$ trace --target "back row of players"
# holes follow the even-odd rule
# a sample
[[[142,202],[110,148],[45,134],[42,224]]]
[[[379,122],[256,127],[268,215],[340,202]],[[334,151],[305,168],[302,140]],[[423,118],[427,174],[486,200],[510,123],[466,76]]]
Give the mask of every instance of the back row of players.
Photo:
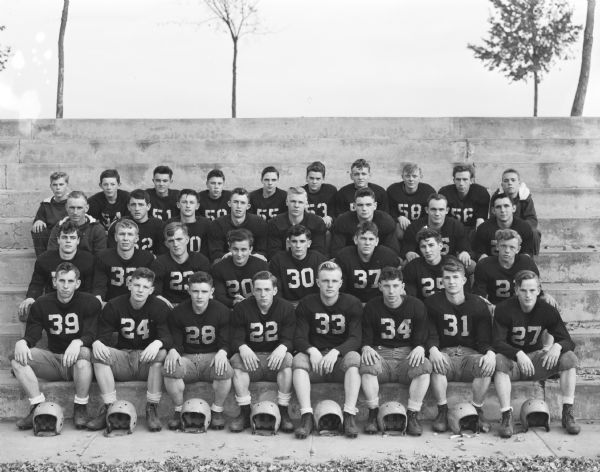
[[[295,434],[303,438],[311,431],[310,380],[314,374],[325,374],[326,379],[344,380],[346,395],[344,410],[346,435],[357,436],[354,418],[361,373],[370,411],[367,431],[372,433],[377,415],[377,381],[410,381],[408,432],[421,434],[417,416],[431,377],[439,411],[433,428],[445,430],[447,411],[445,391],[449,366],[455,366],[450,379],[474,380],[474,406],[480,410],[494,369],[503,413],[501,436],[511,435],[510,379],[542,377],[558,369],[565,380],[563,423],[569,432],[579,432],[572,415],[576,361],[571,340],[555,308],[537,299],[540,287],[535,264],[529,256],[520,254],[524,237],[510,228],[495,232],[483,256],[497,249],[499,254],[482,258],[475,271],[475,291],[488,301],[470,294],[464,268],[474,266],[461,223],[450,223],[460,244],[438,231],[447,224],[445,199],[437,193],[430,196],[425,206],[428,220],[414,235],[414,247],[406,244],[411,225],[406,227],[402,253],[397,251],[401,220],[384,236],[386,213],[378,212],[375,193],[367,187],[354,192],[354,209],[339,216],[332,225],[326,213],[320,219],[307,212],[307,191],[292,187],[286,196],[288,211],[266,223],[266,250],[256,251],[261,234],[248,222],[264,225],[261,219],[248,214],[249,198],[244,189],[234,189],[229,198],[231,214],[218,217],[209,227],[207,248],[214,265],[202,254],[202,236],[192,250],[190,232],[199,204],[198,194],[184,189],[178,198],[179,220],[168,222],[160,239],[153,239],[149,249],[157,249],[161,240],[169,251],[156,257],[135,245],[144,240],[139,234],[151,207],[144,191],[133,191],[128,199],[132,220],[122,218],[110,227],[116,247],[100,250],[104,231],[87,215],[87,203],[82,192],[72,192],[67,199],[67,217],[51,230],[49,250],[39,257],[26,300],[19,307],[21,317],[29,319],[25,338],[17,343],[13,368],[35,407],[42,399],[34,373],[26,368],[41,356],[34,347],[44,327],[51,336],[75,336],[76,341],[51,343],[42,358],[57,369],[51,377],[69,377],[69,367],[87,363],[86,375],[75,368],[72,375],[91,380],[91,358],[105,405],[115,402],[114,379],[148,378],[147,413],[150,429],[161,429],[156,410],[162,388],[161,373],[165,373],[165,386],[179,408],[183,402],[183,380],[214,380],[216,398],[212,406],[214,427],[223,427],[222,403],[233,381],[241,414],[229,425],[233,431],[248,426],[250,397],[247,382],[276,375],[284,430],[292,428],[287,411],[291,390],[292,371],[303,418]],[[491,321],[487,309],[515,293],[514,277],[519,269],[530,269],[526,278],[517,283],[517,293],[528,291],[509,311],[507,325],[495,330],[510,348],[491,349]],[[81,337],[79,314],[71,305],[75,288],[91,291],[105,306],[98,318],[98,333]],[[428,330],[423,304],[406,293],[443,304],[437,346],[449,350],[450,363],[429,340],[436,330]],[[214,289],[214,298],[234,309],[231,338],[226,334],[228,314],[219,315],[220,322],[201,326],[193,315],[203,313],[209,305],[223,306],[210,298]],[[105,411],[88,423],[85,408],[87,395],[80,394],[76,379],[75,425],[102,428]],[[325,233],[320,226],[332,228],[331,251],[339,265],[326,261]],[[188,322],[177,335],[171,322],[179,311],[186,311]],[[134,351],[118,354],[106,346],[112,331],[120,332],[117,348]],[[548,351],[541,350],[544,329],[555,337]],[[369,329],[367,307],[373,305],[378,318]],[[155,320],[146,304],[149,300],[164,313]],[[39,297],[44,290],[51,290],[50,280],[57,284],[58,292]],[[275,308],[291,315],[269,320]],[[71,261],[70,270],[55,270],[59,262]],[[401,274],[399,253],[410,260]],[[465,352],[478,358],[473,365],[463,360]],[[187,354],[193,355],[192,364],[180,369]],[[199,358],[208,344],[212,359]],[[18,424],[27,428],[31,422],[32,413]],[[394,366],[377,364],[383,354]],[[359,300],[340,289],[368,303],[363,315]],[[456,254],[460,260],[443,258],[444,253]],[[178,410],[169,426],[178,427]],[[61,292],[61,273],[69,279]],[[86,301],[89,311],[102,305]],[[497,366],[495,352],[506,357]],[[300,300],[295,319],[292,302]],[[155,172],[155,184],[162,181],[160,172]],[[270,266],[260,255],[271,255]],[[344,238],[339,230],[347,219]],[[538,316],[522,316],[533,309]],[[507,198],[503,193],[492,204]],[[55,304],[46,310],[43,301]],[[299,352],[292,365],[293,349]],[[363,338],[362,357],[357,354]],[[168,318],[171,330],[163,329]],[[460,297],[450,296],[460,288]]]

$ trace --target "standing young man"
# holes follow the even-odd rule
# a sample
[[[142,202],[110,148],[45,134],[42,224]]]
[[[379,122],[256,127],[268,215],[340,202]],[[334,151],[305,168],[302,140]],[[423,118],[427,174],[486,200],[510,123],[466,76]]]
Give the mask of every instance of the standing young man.
[[[337,189],[334,185],[324,182],[326,171],[325,165],[321,161],[316,161],[307,166],[306,173],[306,183],[303,187],[307,193],[308,204],[307,211],[313,213],[322,218],[328,231],[333,224],[334,206],[334,200]]]
[[[380,186],[370,182],[371,172],[370,163],[364,159],[357,159],[351,165],[350,176],[353,183],[344,186],[339,189],[335,197],[335,214],[338,216],[346,212],[355,210],[355,194],[358,190],[368,188],[373,192],[379,210],[386,212],[388,211],[388,201],[386,191]]]
[[[45,199],[41,202],[34,218],[31,233],[36,255],[37,257],[46,250],[50,233],[53,227],[68,214],[65,206],[69,189],[69,177],[67,173],[63,172],[53,172],[50,176],[50,189],[52,190],[53,196]]]
[[[188,248],[188,252],[200,252],[208,258],[208,235],[210,224],[210,220],[197,214],[199,207],[199,200],[197,192],[192,189],[182,189],[179,194],[177,206],[180,212],[179,217],[171,219],[166,223],[175,222],[179,222],[183,223],[187,226],[189,239]]]
[[[249,200],[250,206],[249,211],[267,221],[284,212],[287,210],[286,203],[286,192],[278,188],[277,184],[279,180],[279,172],[274,166],[268,166],[263,169],[261,173],[262,188],[252,191],[249,196]]]
[[[177,202],[179,191],[170,188],[173,181],[173,171],[169,166],[163,165],[159,165],[153,171],[153,180],[154,188],[148,188],[147,191],[150,197],[151,205],[151,215],[164,221],[177,217],[178,213]]]
[[[89,209],[88,213],[99,221],[107,232],[112,224],[127,214],[128,209],[129,193],[120,189],[121,183],[119,172],[115,169],[106,169],[100,174],[99,187],[103,190],[91,196],[88,201],[89,205]]]
[[[207,189],[198,193],[198,198],[200,206],[200,214],[204,217],[212,221],[218,218],[229,214],[229,207],[228,203],[231,196],[231,191],[224,190],[225,174],[219,169],[213,169],[207,174],[206,185]]]

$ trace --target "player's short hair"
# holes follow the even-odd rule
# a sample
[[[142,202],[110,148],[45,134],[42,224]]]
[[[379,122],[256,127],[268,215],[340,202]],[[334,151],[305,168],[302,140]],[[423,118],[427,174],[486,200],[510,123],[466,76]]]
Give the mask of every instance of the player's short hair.
[[[470,174],[470,178],[475,178],[475,169],[474,165],[470,164],[458,164],[453,167],[452,176],[455,177],[457,173],[462,172],[469,172]]]
[[[307,193],[305,189],[303,187],[299,186],[292,186],[294,187],[289,187],[287,191],[287,196],[288,198],[291,194],[296,195],[304,195],[307,199]]]
[[[198,271],[189,275],[187,279],[188,287],[195,283],[205,283],[213,287],[214,283],[212,276],[207,272],[202,271]]]
[[[130,192],[129,197],[129,201],[130,203],[132,199],[140,200],[144,200],[147,204],[151,203],[149,194],[146,190],[139,188],[137,188]]]
[[[427,207],[431,201],[434,200],[443,200],[446,202],[446,206],[448,206],[448,201],[447,197],[442,194],[438,193],[433,193],[429,195],[427,199]]]
[[[69,176],[66,172],[60,171],[56,171],[51,173],[49,179],[51,183],[62,178],[63,179],[64,179],[66,183],[69,183]]]
[[[238,195],[247,196],[249,200],[249,191],[242,187],[236,187],[231,191],[231,195],[230,199],[234,194]]]
[[[512,173],[516,174],[520,181],[520,174],[516,169],[512,168],[506,168],[502,173],[502,177],[504,177],[504,175],[508,173]]]
[[[426,240],[430,238],[434,238],[436,242],[441,243],[442,239],[440,232],[434,229],[426,227],[421,228],[416,234],[415,239],[416,237],[417,246],[419,246],[421,241]]]
[[[369,232],[373,233],[375,237],[378,237],[378,227],[374,222],[370,221],[366,221],[358,224],[354,235],[357,237],[368,232]]]
[[[354,168],[359,169],[363,169],[365,168],[369,170],[370,173],[370,164],[367,160],[360,158],[361,159],[356,159],[351,165],[351,173]]]
[[[258,280],[270,280],[274,288],[277,287],[278,281],[277,277],[270,272],[265,270],[266,271],[260,271],[254,274],[253,278],[252,276],[252,281],[253,285]]]
[[[418,172],[421,178],[423,174],[421,166],[417,163],[406,163],[402,168],[401,174],[417,172]]]
[[[56,267],[55,274],[55,278],[57,277],[59,273],[69,272],[72,271],[75,273],[76,279],[80,280],[80,271],[77,266],[70,262],[62,262]]]
[[[329,261],[325,261],[318,266],[317,272],[317,276],[319,276],[321,272],[326,271],[338,271],[342,273],[341,267],[336,263],[334,261],[328,260]]]
[[[310,172],[317,172],[321,173],[323,178],[325,178],[326,172],[326,168],[324,164],[320,161],[315,161],[313,162],[307,166],[306,171],[306,173],[307,177]]]
[[[138,233],[139,235],[139,228],[137,224],[131,219],[127,218],[123,218],[118,220],[115,224],[115,234],[119,234],[118,233],[121,228],[128,229],[135,229],[137,235]]]
[[[456,257],[451,255],[445,257],[443,261],[442,267],[442,271],[453,272],[459,272],[463,274],[461,275],[466,275],[466,270],[464,264]]]
[[[68,234],[77,233],[77,237],[81,238],[81,232],[80,234],[79,226],[71,220],[67,219],[66,221],[59,226],[57,234],[57,239],[60,238],[61,233],[62,234]]]
[[[156,167],[155,167],[152,174],[154,176],[157,174],[168,174],[170,179],[172,179],[173,175],[173,170],[168,166],[164,165],[160,165]]]
[[[120,185],[121,182],[120,175],[117,169],[107,169],[103,171],[102,171],[100,175],[99,180],[100,184],[102,183],[103,179],[108,178],[115,178]]]
[[[311,230],[303,225],[299,224],[297,224],[290,227],[289,227],[286,233],[286,237],[287,239],[291,239],[292,237],[304,235],[306,236],[308,240],[312,240],[312,234]]]
[[[276,173],[278,179],[280,175],[278,170],[276,167],[272,166],[268,166],[264,168],[261,173],[261,180],[263,179],[266,173]]]
[[[354,199],[355,203],[358,198],[370,197],[375,201],[376,201],[376,197],[374,191],[369,187],[364,187],[357,190],[356,191],[354,195]]]
[[[400,268],[389,266],[387,266],[383,268],[382,267],[379,279],[380,284],[382,281],[393,280],[399,279],[397,280],[403,281],[403,276],[402,272]]]
[[[164,229],[163,233],[165,240],[170,237],[174,236],[174,235],[177,230],[181,230],[185,235],[185,236],[189,236],[187,225],[185,223],[173,221],[167,224]]]
[[[515,276],[515,285],[516,287],[520,287],[525,280],[536,280],[537,282],[538,288],[540,285],[540,281],[539,277],[535,272],[528,270],[520,270]]]
[[[75,199],[82,198],[86,201],[86,204],[88,200],[86,195],[83,191],[75,190],[73,191],[71,191],[67,196],[67,200],[71,199]]]
[[[225,176],[222,170],[218,169],[212,169],[212,170],[208,172],[206,180],[208,182],[211,178],[215,178],[215,177],[224,179],[225,181]]]
[[[185,188],[181,190],[180,189],[177,200],[180,201],[183,196],[194,196],[198,202],[199,200],[198,192],[193,189]]]
[[[153,285],[154,285],[155,279],[155,273],[150,269],[146,267],[139,267],[135,269],[135,270],[131,275],[131,280],[136,279],[140,279],[140,278],[148,280]]]
[[[502,199],[507,198],[512,204],[512,200],[509,195],[503,192],[499,192],[499,193],[492,195],[491,200],[491,207],[494,208],[495,204],[495,203],[498,199]]]
[[[235,242],[239,242],[248,241],[250,247],[253,247],[254,242],[254,238],[252,232],[247,229],[243,228],[238,228],[240,229],[235,229],[228,231],[227,236],[227,241],[230,248]]]
[[[519,245],[523,244],[522,243],[522,238],[519,233],[511,229],[500,229],[495,232],[495,239],[498,243],[501,241],[506,241],[510,240],[515,239],[517,240]]]

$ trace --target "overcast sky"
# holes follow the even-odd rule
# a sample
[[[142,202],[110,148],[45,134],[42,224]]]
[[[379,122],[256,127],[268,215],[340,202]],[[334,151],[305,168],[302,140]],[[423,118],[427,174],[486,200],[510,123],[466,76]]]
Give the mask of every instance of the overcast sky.
[[[357,116],[530,116],[532,112],[532,83],[512,83],[498,72],[488,71],[465,46],[470,42],[479,42],[486,32],[489,2],[482,0],[264,0],[259,5],[262,34],[241,38],[238,68],[238,117]],[[64,118],[222,118],[230,116],[232,42],[229,36],[206,20],[211,16],[199,0],[73,0],[70,7],[65,43]],[[0,118],[54,118],[57,68],[57,40],[63,0],[2,0],[2,23],[8,28],[0,34],[0,44],[10,44],[14,53],[6,71],[0,73]],[[581,39],[574,49],[574,60],[558,63],[540,86],[539,116],[568,116],[577,84],[581,50]],[[600,42],[596,42],[584,115],[600,117]],[[586,0],[574,0],[576,22],[584,24]]]

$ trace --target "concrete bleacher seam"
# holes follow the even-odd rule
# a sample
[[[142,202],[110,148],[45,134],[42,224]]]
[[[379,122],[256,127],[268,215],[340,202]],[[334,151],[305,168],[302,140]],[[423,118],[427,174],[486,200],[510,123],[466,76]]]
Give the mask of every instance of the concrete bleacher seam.
[[[576,342],[582,373],[600,370],[600,246],[596,240],[600,224],[600,118],[285,118],[279,119],[195,120],[0,120],[0,395],[6,400],[0,408],[0,419],[16,417],[27,411],[27,401],[8,371],[8,357],[22,328],[16,317],[16,307],[23,298],[35,260],[30,234],[33,215],[40,201],[50,195],[48,175],[60,169],[69,172],[71,189],[80,189],[91,195],[99,190],[96,179],[105,168],[118,168],[124,189],[151,187],[152,169],[159,164],[169,164],[174,170],[174,187],[204,189],[207,171],[217,166],[226,174],[226,187],[243,186],[250,190],[260,187],[260,170],[270,164],[281,170],[280,188],[304,183],[306,164],[319,159],[327,165],[326,180],[339,187],[350,182],[349,164],[359,157],[371,161],[373,182],[385,187],[401,179],[400,170],[404,162],[419,162],[424,169],[424,181],[437,188],[452,182],[451,169],[455,163],[473,163],[476,167],[476,181],[493,192],[498,187],[502,170],[514,166],[532,191],[543,235],[541,253],[537,259],[546,292],[555,296]],[[579,418],[600,418],[600,413],[593,398],[600,390],[600,385],[592,374],[578,379],[576,413]],[[528,396],[545,397],[557,410],[560,401],[556,381],[541,383],[523,382],[520,398]],[[141,382],[119,386],[125,399],[145,398]],[[406,390],[390,386],[382,390],[382,398],[406,397]],[[490,389],[487,415],[495,419],[495,396]],[[469,389],[456,383],[454,398],[469,397]],[[434,415],[434,406],[430,398],[424,409],[424,418]],[[56,397],[67,388],[63,383],[52,386]],[[197,391],[211,399],[211,392],[203,386],[196,386]],[[266,384],[255,387],[268,396],[272,389]],[[315,398],[325,394],[325,387],[316,387]],[[232,414],[236,406],[230,401],[227,411]],[[340,396],[341,390],[334,386],[333,395]]]

